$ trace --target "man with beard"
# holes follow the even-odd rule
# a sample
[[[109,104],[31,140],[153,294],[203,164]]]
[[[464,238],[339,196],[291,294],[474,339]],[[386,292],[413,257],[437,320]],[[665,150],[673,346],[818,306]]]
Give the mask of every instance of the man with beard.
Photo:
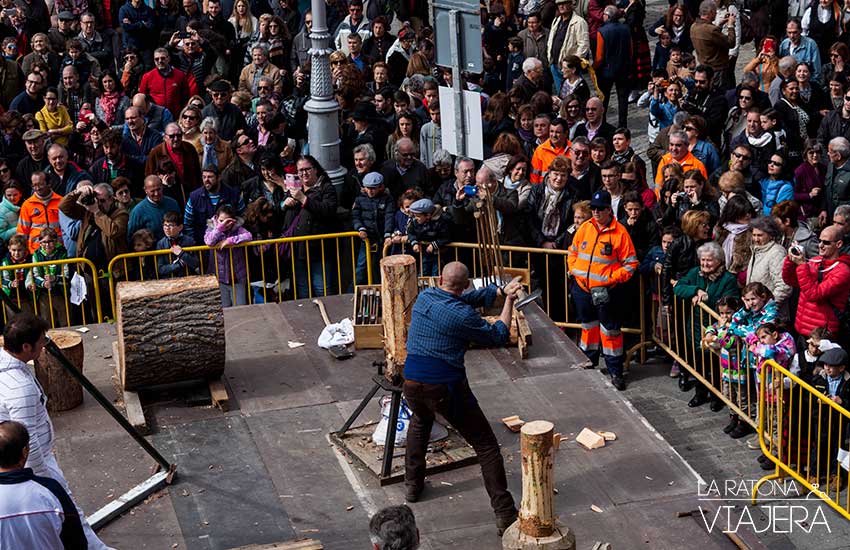
[[[706,120],[708,127],[708,135],[714,143],[719,143],[727,115],[729,107],[722,90],[712,87],[715,73],[709,65],[700,65],[694,71],[694,86],[685,96],[682,100],[682,108],[690,114],[701,116]]]
[[[89,172],[92,176],[93,181],[111,183],[116,177],[124,177],[132,181],[130,186],[133,196],[138,197],[142,195],[142,179],[144,172],[144,164],[137,160],[123,153],[122,148],[123,139],[120,129],[106,129],[102,134],[101,139],[104,155],[95,160],[89,168]]]

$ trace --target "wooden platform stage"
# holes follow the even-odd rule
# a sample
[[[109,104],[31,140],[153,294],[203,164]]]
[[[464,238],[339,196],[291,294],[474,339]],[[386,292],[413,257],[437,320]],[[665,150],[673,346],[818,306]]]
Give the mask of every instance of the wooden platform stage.
[[[380,358],[378,351],[360,350],[353,359],[338,362],[315,344],[323,323],[315,304],[305,301],[230,308],[225,311],[227,346],[226,382],[230,393],[230,410],[225,413],[213,407],[189,407],[178,395],[169,395],[167,401],[145,404],[152,423],[151,442],[178,465],[177,482],[101,530],[104,541],[119,549],[224,549],[303,538],[319,539],[326,549],[369,549],[368,520],[375,509],[404,502],[404,484],[381,487],[374,476],[340,454],[329,442],[328,433],[339,428],[371,386],[372,362]],[[510,432],[499,419],[516,414],[525,420],[546,419],[567,437],[556,456],[556,508],[561,520],[575,531],[579,549],[592,548],[595,541],[610,542],[615,549],[729,548],[729,541],[720,534],[710,535],[692,518],[677,519],[676,513],[698,508],[696,475],[627,402],[628,392],[616,392],[598,371],[582,369],[587,359],[535,306],[526,310],[534,336],[529,360],[519,360],[517,349],[470,350],[466,362],[470,382],[502,445],[511,489],[520,498],[519,434]],[[81,407],[55,416],[58,456],[79,502],[90,512],[149,477],[152,462],[88,395]],[[423,501],[412,505],[423,539],[422,550],[454,548],[492,550],[501,548],[477,465],[431,476]],[[94,324],[85,336],[85,372],[107,396],[117,399],[112,382],[114,326]],[[586,451],[573,441],[583,427],[615,432],[619,438],[601,449]],[[327,309],[334,322],[352,313],[351,295],[326,298]],[[379,420],[377,397],[361,416],[362,424]]]

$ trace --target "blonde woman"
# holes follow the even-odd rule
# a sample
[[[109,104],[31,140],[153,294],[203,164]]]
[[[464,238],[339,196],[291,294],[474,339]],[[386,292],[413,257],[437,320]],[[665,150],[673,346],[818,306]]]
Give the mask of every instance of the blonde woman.
[[[255,29],[248,42],[245,53],[243,57],[244,61],[243,65],[247,65],[252,62],[251,55],[251,50],[253,46],[259,43],[264,43],[268,45],[270,37],[269,25],[274,16],[271,14],[262,14],[258,20]]]
[[[234,52],[234,59],[244,58],[248,46],[254,36],[255,31],[259,28],[259,21],[251,14],[248,0],[237,0],[234,2],[232,15],[228,21],[236,29],[236,52]]]

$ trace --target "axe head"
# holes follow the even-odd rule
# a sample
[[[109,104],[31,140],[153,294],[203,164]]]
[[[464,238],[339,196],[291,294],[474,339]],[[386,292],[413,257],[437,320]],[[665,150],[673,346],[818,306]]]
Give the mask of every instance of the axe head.
[[[534,302],[542,295],[542,289],[538,288],[531,293],[527,295],[523,298],[517,301],[514,305],[514,310],[521,311]]]

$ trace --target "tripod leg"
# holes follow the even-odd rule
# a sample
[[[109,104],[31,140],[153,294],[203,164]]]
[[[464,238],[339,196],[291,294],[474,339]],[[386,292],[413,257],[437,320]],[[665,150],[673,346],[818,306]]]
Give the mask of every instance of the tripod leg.
[[[380,384],[375,383],[372,388],[340,429],[336,432],[335,432],[338,437],[342,437],[348,430],[357,418],[375,395],[380,387]]]
[[[392,395],[390,415],[387,427],[387,432],[385,440],[385,446],[382,466],[381,477],[385,478],[389,477],[391,473],[398,419],[402,395],[400,391],[393,391]]]

